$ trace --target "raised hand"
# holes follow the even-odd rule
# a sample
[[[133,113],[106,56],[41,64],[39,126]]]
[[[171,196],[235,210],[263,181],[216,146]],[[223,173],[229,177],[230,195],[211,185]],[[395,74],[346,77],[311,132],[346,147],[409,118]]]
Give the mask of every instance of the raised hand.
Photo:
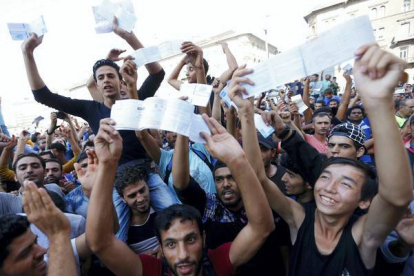
[[[121,155],[123,146],[122,143],[122,138],[119,133],[114,127],[116,122],[108,118],[100,120],[100,127],[97,135],[94,140],[95,147],[95,151],[100,163],[107,163],[116,165],[118,162]]]
[[[203,118],[207,124],[211,132],[211,136],[203,132],[199,134],[207,141],[206,147],[212,156],[218,159],[227,164],[240,157],[244,156],[245,153],[235,138],[227,132],[225,128],[213,118],[209,118],[207,115],[203,114]]]
[[[403,72],[408,66],[404,60],[400,59],[384,50],[381,49],[376,45],[366,45],[361,47],[355,54],[361,57],[356,60],[353,71],[354,73],[356,83],[364,104],[369,104],[371,103],[375,105],[375,100],[384,100],[391,101],[393,96],[394,90]]]
[[[24,184],[23,201],[23,206],[28,219],[32,223],[37,227],[50,239],[52,236],[64,234],[70,237],[70,232],[71,230],[69,221],[63,213],[55,206],[45,189],[37,187],[34,182],[29,181]]]
[[[352,80],[350,76],[346,71],[345,73],[344,71],[343,76],[348,84],[348,82],[352,82]]]
[[[39,37],[34,33],[31,33],[29,38],[22,43],[21,48],[23,52],[23,53],[32,54],[37,47],[41,44],[43,39],[43,35]]]
[[[121,54],[127,51],[125,50],[114,48],[115,49],[111,49],[106,58],[107,59],[114,61],[118,61],[123,60],[123,57],[120,57]]]
[[[137,67],[135,63],[134,61],[133,63],[133,57],[129,56],[128,57],[124,59],[124,63],[120,69],[120,73],[123,78],[129,87],[130,85],[136,84],[138,76],[137,73]]]
[[[74,164],[75,170],[80,181],[84,189],[90,192],[92,191],[93,185],[95,181],[96,174],[98,170],[99,161],[97,156],[94,150],[90,150],[87,152],[88,160],[88,166],[86,171],[85,173],[81,166],[77,163]]]
[[[232,80],[229,86],[228,95],[231,100],[235,103],[238,108],[246,108],[252,105],[250,101],[247,99],[243,99],[243,94],[247,94],[247,91],[245,87],[241,86],[242,83],[250,84],[251,85],[255,85],[253,84],[255,83],[248,78],[244,76],[250,74],[254,71],[252,69],[248,69],[247,70],[246,65],[241,65],[233,74]]]
[[[188,58],[189,58],[190,62],[194,67],[199,68],[203,68],[203,53],[202,49],[191,42],[183,42],[181,49],[182,53],[183,53],[187,54]]]
[[[262,113],[262,117],[266,125],[270,125],[275,129],[276,133],[280,133],[281,132],[285,129],[286,125],[283,121],[279,115],[277,111],[272,110],[272,111]]]
[[[299,115],[299,110],[297,104],[293,102],[290,102],[289,105],[289,112],[293,115]]]
[[[19,137],[19,141],[20,139],[25,145],[30,138],[30,136],[29,132],[28,132],[25,130],[24,130],[20,133]]]
[[[123,29],[119,26],[118,20],[114,15],[113,24],[113,29],[114,33],[121,37],[121,38],[126,39],[133,34],[132,33],[132,32],[130,33]]]
[[[11,138],[6,135],[2,133],[0,133],[0,148],[2,148],[6,147],[6,148],[11,146],[11,145],[13,138],[16,143],[12,148],[17,144],[17,141],[13,134],[12,138]]]

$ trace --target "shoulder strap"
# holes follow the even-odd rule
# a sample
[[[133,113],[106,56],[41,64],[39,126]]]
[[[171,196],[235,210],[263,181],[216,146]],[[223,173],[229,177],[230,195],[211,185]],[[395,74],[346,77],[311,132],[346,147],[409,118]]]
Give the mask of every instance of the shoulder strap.
[[[217,161],[218,160],[212,157],[211,156],[211,160],[201,151],[195,148],[190,144],[190,150],[191,150],[207,165],[212,172],[213,170],[215,165]]]

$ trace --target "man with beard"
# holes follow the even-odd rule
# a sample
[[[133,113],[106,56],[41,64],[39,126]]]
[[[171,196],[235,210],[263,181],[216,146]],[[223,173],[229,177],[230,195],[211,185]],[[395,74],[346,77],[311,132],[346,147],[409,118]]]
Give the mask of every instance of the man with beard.
[[[155,221],[157,214],[150,206],[149,188],[147,183],[148,179],[148,174],[144,168],[137,166],[127,166],[120,169],[117,173],[115,179],[115,187],[122,200],[127,204],[131,211],[130,226],[128,234],[127,244],[135,253],[139,254],[143,253],[152,255],[158,252],[159,246],[155,231]]]
[[[256,175],[247,161],[244,152],[238,143],[218,122],[203,115],[204,119],[208,125],[213,136],[201,132],[201,136],[207,141],[207,148],[214,157],[227,163],[231,172],[239,185],[240,192],[243,196],[247,216],[249,221],[233,242],[224,244],[213,250],[204,251],[204,235],[199,212],[190,206],[174,205],[158,213],[155,225],[164,260],[159,259],[143,254],[137,255],[122,242],[116,238],[110,226],[114,220],[110,213],[112,192],[117,163],[122,151],[122,139],[114,127],[116,123],[109,119],[101,120],[101,127],[95,139],[95,148],[99,164],[88,212],[88,219],[86,233],[86,239],[92,250],[107,267],[117,275],[157,276],[166,275],[189,275],[193,276],[214,275],[223,276],[235,274],[238,267],[250,260],[266,240],[270,232],[274,230],[274,225],[271,210]],[[183,146],[188,149],[188,145]]]
[[[63,176],[63,167],[61,162],[57,159],[52,158],[50,159],[46,159],[45,162],[45,184],[56,184],[61,187],[63,192],[66,194],[76,188],[76,184],[75,183],[70,181],[66,181],[66,179],[62,178]]]
[[[402,99],[398,104],[398,109],[395,114],[395,117],[398,124],[400,128],[404,125],[405,121],[413,114],[414,110],[414,99]]]
[[[347,116],[348,122],[349,122],[360,127],[365,133],[364,146],[365,146],[367,151],[371,149],[374,145],[374,141],[371,134],[371,129],[370,122],[369,118],[365,116],[365,111],[363,107],[361,106],[354,106],[350,108],[349,108],[347,112]],[[370,154],[366,154],[359,158],[362,162],[373,164],[374,160],[373,156],[369,155]]]
[[[13,168],[15,172],[15,177],[17,181],[21,185],[23,185],[24,181],[32,181],[39,187],[43,187],[50,193],[55,193],[63,199],[64,195],[59,186],[55,184],[50,184],[44,185],[45,169],[45,161],[36,154],[30,153],[28,154],[24,154],[19,156],[15,162]],[[17,196],[12,194],[6,193],[0,193],[0,215],[22,213],[22,195],[20,192]],[[20,191],[22,192],[22,188]]]

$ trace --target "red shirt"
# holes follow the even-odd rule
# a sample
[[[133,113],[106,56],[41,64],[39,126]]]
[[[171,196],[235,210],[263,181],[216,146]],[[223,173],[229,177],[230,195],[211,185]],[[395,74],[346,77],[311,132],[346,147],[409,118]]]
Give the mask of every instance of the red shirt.
[[[235,275],[235,268],[231,263],[229,258],[229,254],[231,246],[230,242],[222,245],[218,247],[214,250],[208,250],[207,254],[212,265],[217,275],[218,276],[230,276]],[[150,255],[141,254],[139,255],[143,266],[143,275],[148,276],[162,276],[162,261]],[[170,270],[168,275],[173,276],[173,274]]]
[[[315,148],[320,153],[326,155],[327,153],[327,148],[328,142],[327,144],[327,139],[323,142],[322,142],[317,139],[312,135],[306,134],[305,138],[306,142],[307,142]]]

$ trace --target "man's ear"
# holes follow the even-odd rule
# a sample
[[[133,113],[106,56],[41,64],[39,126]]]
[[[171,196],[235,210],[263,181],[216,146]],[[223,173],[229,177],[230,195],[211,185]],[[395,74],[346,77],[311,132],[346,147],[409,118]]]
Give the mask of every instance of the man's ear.
[[[357,158],[359,158],[364,155],[366,150],[364,146],[360,147],[357,151],[357,155],[356,153]]]
[[[368,200],[360,201],[358,205],[360,209],[366,210],[370,207],[371,201],[370,199],[366,199]]]
[[[272,158],[276,156],[275,155],[277,154],[277,148],[273,148],[271,151],[271,156]]]

